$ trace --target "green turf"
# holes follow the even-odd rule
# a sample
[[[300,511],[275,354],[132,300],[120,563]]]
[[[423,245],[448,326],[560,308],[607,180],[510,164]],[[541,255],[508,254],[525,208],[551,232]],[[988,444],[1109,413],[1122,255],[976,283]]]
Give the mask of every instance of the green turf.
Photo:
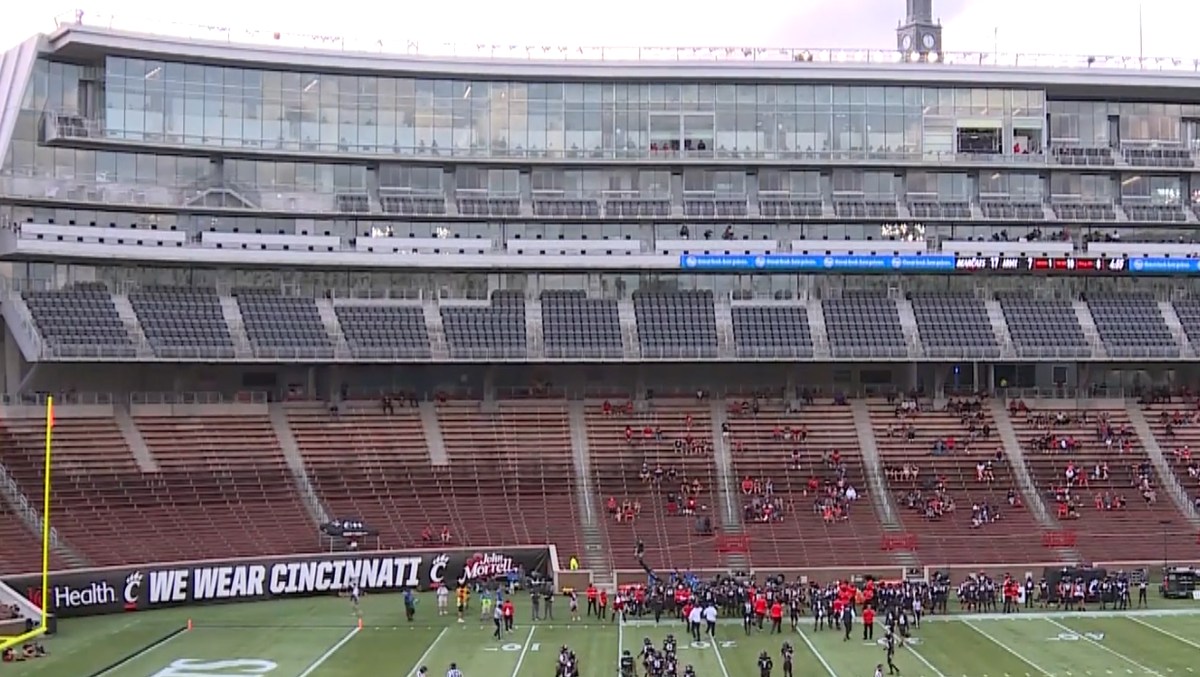
[[[453,617],[438,617],[431,597],[423,596],[415,624],[405,622],[398,595],[366,597],[361,631],[347,600],[330,597],[202,607],[62,621],[60,635],[47,640],[48,658],[0,667],[0,677],[86,677],[131,655],[135,656],[104,673],[102,677],[167,677],[173,665],[176,677],[408,677],[423,663],[438,677],[455,661],[467,677],[550,677],[559,645],[567,644],[579,655],[584,677],[614,677],[621,647],[636,651],[646,636],[659,645],[669,631],[679,639],[681,663],[694,665],[700,677],[757,677],[754,660],[763,649],[777,659],[781,641],[790,641],[797,649],[796,674],[805,677],[870,677],[884,653],[877,645],[864,642],[858,630],[849,642],[837,631],[813,631],[807,618],[798,630],[775,636],[756,631],[747,636],[736,621],[722,621],[716,642],[692,643],[678,623],[641,621],[621,626],[593,621],[571,624],[561,603],[554,621],[529,622],[527,597],[518,596],[517,628],[498,643],[491,636],[491,624],[473,616],[460,625]],[[1008,617],[960,615],[929,620],[915,635],[920,639],[898,652],[897,663],[906,677],[1194,677],[1200,649],[1200,604],[1154,602],[1165,611],[1129,616],[1105,614],[1022,614]],[[194,629],[173,636],[149,650],[142,650],[185,626],[191,618]]]

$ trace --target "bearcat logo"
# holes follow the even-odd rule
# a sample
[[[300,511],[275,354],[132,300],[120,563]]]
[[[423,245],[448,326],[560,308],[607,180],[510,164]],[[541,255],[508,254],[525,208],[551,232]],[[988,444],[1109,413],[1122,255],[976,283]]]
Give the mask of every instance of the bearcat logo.
[[[138,601],[144,577],[141,571],[133,571],[125,579],[123,594],[123,606],[126,611],[136,611],[138,608]]]
[[[486,579],[505,575],[515,568],[511,557],[497,553],[488,554],[474,553],[464,563],[463,573],[459,583]]]

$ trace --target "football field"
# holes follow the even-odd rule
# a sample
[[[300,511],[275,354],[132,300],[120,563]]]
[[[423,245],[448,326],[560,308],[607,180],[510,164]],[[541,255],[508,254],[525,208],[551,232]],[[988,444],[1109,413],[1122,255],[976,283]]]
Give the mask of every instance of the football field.
[[[796,649],[796,674],[806,677],[870,677],[885,655],[879,644],[863,641],[860,626],[850,641],[834,630],[814,631],[806,618],[800,628],[776,636],[763,632],[744,633],[738,621],[722,621],[715,641],[691,642],[676,622],[634,621],[624,625],[563,619],[529,622],[527,601],[518,595],[517,629],[499,642],[491,637],[491,625],[473,617],[463,624],[438,616],[431,597],[424,597],[414,624],[405,622],[398,596],[375,596],[364,599],[362,628],[344,599],[320,598],[215,606],[62,621],[63,634],[46,642],[50,657],[1,667],[6,676],[101,677],[411,677],[422,664],[438,677],[455,661],[467,677],[552,677],[558,649],[565,644],[578,653],[583,677],[614,677],[622,649],[636,653],[646,637],[659,646],[669,632],[679,639],[681,663],[694,665],[699,677],[757,677],[756,658],[766,650],[777,663],[781,643],[788,640]],[[897,654],[896,665],[908,677],[1200,677],[1200,606],[1154,601],[1164,608],[1120,614],[1096,611],[1074,614],[1027,612],[1015,615],[958,615],[929,619]]]

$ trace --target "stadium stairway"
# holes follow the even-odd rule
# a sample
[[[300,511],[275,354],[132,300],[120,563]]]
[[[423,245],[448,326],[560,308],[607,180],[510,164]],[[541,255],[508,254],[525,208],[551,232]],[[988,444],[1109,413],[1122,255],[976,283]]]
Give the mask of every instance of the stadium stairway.
[[[1128,407],[1130,422],[1140,438],[1145,449],[1158,476],[1159,484],[1170,497],[1180,512],[1189,522],[1193,531],[1200,529],[1200,517],[1162,450],[1156,434],[1137,402],[1129,400]]]
[[[832,356],[829,344],[828,332],[820,299],[809,299],[806,303],[806,310],[813,346],[814,358],[820,361],[832,360]]]
[[[1011,334],[1000,303],[994,299],[987,299],[985,305],[998,346],[1001,348],[1001,355],[1008,359],[1014,359],[1016,355]]]
[[[436,405],[429,401],[423,401],[418,404],[418,408],[422,426],[428,448],[431,466],[445,468],[451,464],[446,450],[446,446],[438,417]]]
[[[137,351],[138,360],[149,360],[155,358],[155,354],[145,333],[140,320],[127,295],[114,292],[111,296],[113,305]]]
[[[1159,301],[1157,304],[1167,326],[1176,342],[1181,347],[1181,355],[1186,359],[1196,359],[1197,354],[1187,335],[1180,318],[1173,304],[1169,301]]]
[[[580,560],[584,568],[592,571],[592,581],[598,588],[609,589],[615,585],[612,560],[609,554],[600,520],[599,497],[590,474],[591,458],[587,427],[585,400],[571,400],[568,404],[568,416],[570,429],[577,507],[583,540]]]
[[[897,508],[885,481],[877,442],[866,400],[854,400],[851,405],[869,491],[873,506],[883,532],[895,536],[903,535],[906,530],[899,518]],[[910,550],[896,550],[896,562],[907,568],[917,567],[920,563],[916,554]]]
[[[285,408],[282,403],[274,402],[268,404],[268,414],[286,463],[311,519],[319,526],[331,522],[331,516],[318,495],[309,477]]]
[[[1051,532],[1063,531],[1061,525],[1051,515],[1030,473],[1024,453],[1015,429],[1002,400],[991,399],[988,403],[992,419],[995,424],[997,433],[1003,443],[1005,456],[1009,461],[1009,466],[1020,490],[1026,509],[1044,531]],[[1057,561],[1064,562],[1083,562],[1082,556],[1076,548],[1061,547],[1052,549]]]
[[[1086,302],[1076,299],[1071,303],[1076,317],[1092,351],[1094,359],[1100,360],[1107,359],[1107,352],[1099,336],[1099,332],[1093,316]]]
[[[139,469],[144,473],[155,473],[160,471],[160,466],[146,443],[145,439],[131,416],[128,405],[122,402],[114,402],[113,409],[118,426],[138,465]]]
[[[228,295],[219,295],[222,313],[234,345],[235,356],[239,361],[253,359],[253,350],[244,326],[244,320],[240,307],[236,298]]]
[[[925,351],[920,339],[920,333],[912,303],[907,299],[902,297],[896,301],[900,323],[908,349],[909,359],[916,360],[921,358]]]
[[[719,504],[722,511],[721,533],[729,537],[741,537],[745,532],[741,515],[732,460],[730,453],[728,436],[722,434],[728,422],[727,412],[723,400],[715,399],[710,402],[714,457],[717,469]],[[723,555],[723,564],[735,571],[750,571],[751,563],[746,553],[738,552],[728,552]]]

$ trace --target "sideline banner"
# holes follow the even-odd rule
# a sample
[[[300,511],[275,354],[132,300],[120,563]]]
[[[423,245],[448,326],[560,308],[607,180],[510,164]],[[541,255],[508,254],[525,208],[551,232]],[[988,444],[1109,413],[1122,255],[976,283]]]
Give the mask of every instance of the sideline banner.
[[[397,551],[329,554],[160,564],[52,573],[50,583],[49,612],[66,618],[221,602],[239,602],[327,594],[349,589],[357,582],[364,591],[433,590],[438,583],[454,584],[503,576],[516,569],[552,577],[551,549],[527,547],[489,550]],[[26,595],[40,608],[40,575],[8,577],[3,582]]]

